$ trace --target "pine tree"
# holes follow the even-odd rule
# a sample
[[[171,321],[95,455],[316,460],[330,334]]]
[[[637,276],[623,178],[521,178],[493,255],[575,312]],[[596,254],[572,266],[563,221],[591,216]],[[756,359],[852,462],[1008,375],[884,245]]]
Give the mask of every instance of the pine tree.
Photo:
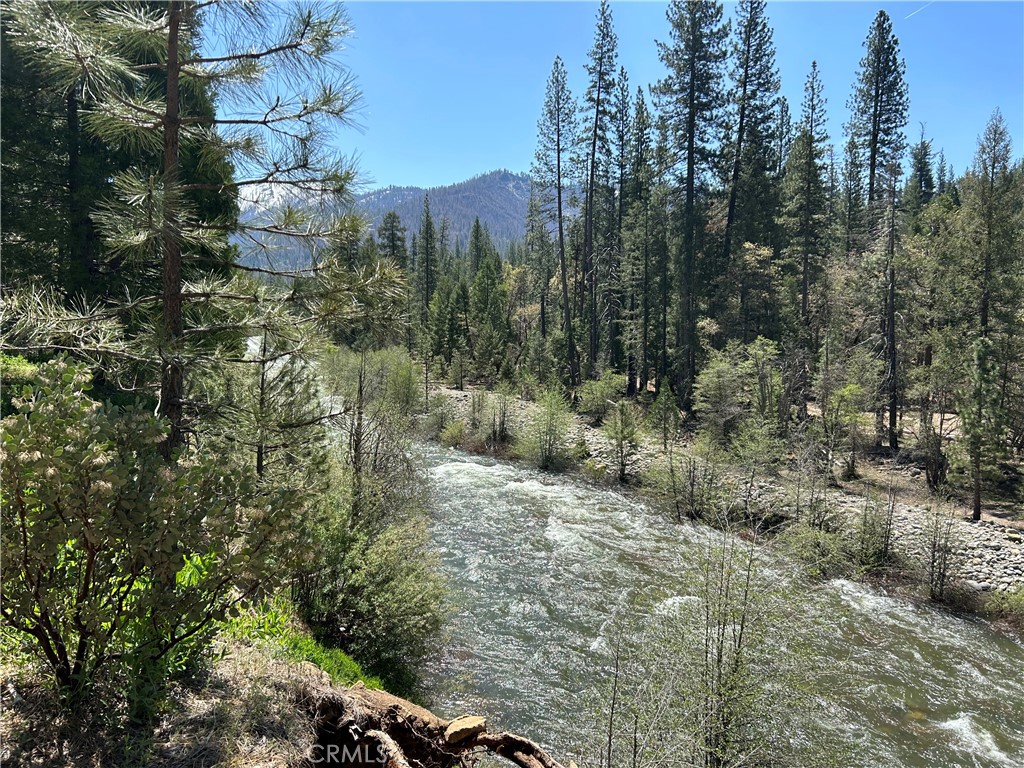
[[[431,214],[429,200],[429,195],[425,195],[419,230],[416,241],[416,279],[421,318],[425,323],[428,315],[430,303],[436,289],[438,270],[438,242],[434,220]]]
[[[976,360],[967,408],[972,417],[967,421],[974,497],[973,519],[979,519],[983,465],[987,454],[999,454],[1006,446],[1000,435],[1010,411],[1010,392],[1020,385],[1013,373],[1019,369],[1021,325],[1020,305],[1022,264],[1020,245],[1024,227],[1024,166],[1012,161],[1012,147],[1008,129],[1000,112],[995,111],[979,140],[978,148],[971,171],[965,176],[961,184],[963,205],[958,223],[970,263],[962,265],[962,273],[970,276],[969,282],[977,314],[976,339]]]
[[[910,172],[901,197],[901,206],[912,232],[917,231],[917,220],[921,213],[924,206],[928,204],[935,193],[935,184],[932,168],[932,155],[931,142],[925,138],[923,126],[919,141],[911,148],[910,157]]]
[[[681,243],[676,263],[679,299],[676,339],[678,360],[675,378],[676,395],[684,407],[689,407],[696,373],[697,347],[697,310],[696,261],[700,231],[700,212],[697,192],[699,177],[710,170],[716,158],[715,136],[724,98],[721,85],[728,25],[722,22],[722,4],[708,0],[674,0],[666,13],[670,24],[671,43],[658,42],[659,56],[670,72],[657,86],[662,108],[672,134],[672,148],[675,155],[686,160],[683,175],[683,204],[680,223]]]
[[[532,189],[528,203],[525,241],[526,257],[535,279],[535,292],[539,305],[539,332],[542,340],[546,340],[548,334],[547,299],[552,273],[552,245],[548,230],[537,196]]]
[[[92,326],[90,347],[112,375],[118,359],[156,373],[159,412],[171,426],[162,450],[169,459],[184,444],[197,403],[187,388],[186,372],[209,361],[211,353],[199,340],[225,345],[230,330],[243,339],[247,328],[262,327],[273,320],[252,310],[254,299],[224,288],[227,275],[240,268],[226,239],[229,231],[258,246],[262,233],[304,242],[316,252],[314,267],[306,273],[318,288],[305,293],[306,309],[322,319],[338,307],[338,295],[354,287],[337,263],[337,246],[359,236],[354,218],[324,215],[328,206],[287,204],[263,218],[238,220],[234,199],[243,191],[254,200],[262,192],[298,193],[305,200],[327,201],[348,195],[355,172],[345,160],[327,150],[323,133],[348,122],[357,93],[333,54],[350,28],[341,11],[253,8],[245,28],[262,30],[258,41],[242,35],[225,35],[226,51],[204,56],[200,48],[204,34],[218,35],[237,21],[231,5],[216,3],[202,10],[196,3],[171,0],[167,3],[103,8],[96,4],[20,3],[11,7],[11,22],[23,50],[59,90],[79,89],[95,103],[82,123],[88,132],[106,144],[123,148],[141,161],[113,176],[113,196],[93,216],[112,258],[144,265],[161,276],[158,296],[150,278],[135,303],[160,307],[156,328],[111,327],[108,310],[49,317],[32,332],[37,340],[77,322]],[[230,303],[242,318],[211,324],[221,335],[188,325],[198,317],[212,314],[215,300],[225,312]],[[223,167],[223,176],[212,180],[196,177],[193,168]],[[126,350],[155,350],[155,357],[132,359]],[[211,93],[218,93],[224,113],[214,114]],[[277,87],[284,81],[304,84],[286,93]],[[259,305],[280,320],[279,305]],[[197,307],[189,318],[186,307]]]
[[[604,184],[610,171],[611,145],[609,133],[613,119],[614,78],[617,59],[617,39],[613,29],[609,0],[600,0],[594,44],[590,51],[586,70],[589,78],[584,100],[587,111],[586,158],[585,162],[586,174],[583,217],[584,230],[582,267],[586,282],[586,297],[588,334],[587,361],[590,374],[594,376],[598,353],[600,335],[599,324],[598,266],[595,259],[596,241],[598,237],[596,226],[601,192],[599,186]]]
[[[866,226],[865,190],[863,180],[861,154],[859,146],[854,138],[850,136],[845,147],[842,178],[842,188],[841,213],[843,232],[844,253],[849,254],[862,251],[865,246]]]
[[[469,320],[472,331],[473,352],[477,372],[493,382],[501,370],[510,333],[507,313],[508,295],[502,279],[502,266],[498,253],[492,248],[486,248],[470,289],[470,313]]]
[[[825,129],[825,98],[816,62],[812,62],[812,67],[806,82],[801,119],[797,135],[787,161],[783,184],[784,211],[783,222],[789,242],[789,250],[799,265],[801,299],[800,304],[800,315],[805,328],[810,324],[810,291],[813,272],[820,268],[820,260],[825,255],[828,199],[825,178],[824,160],[828,135]]]
[[[632,135],[631,95],[628,76],[624,68],[620,67],[615,84],[612,114],[612,157],[613,175],[611,192],[614,204],[609,223],[609,242],[606,248],[608,263],[605,298],[609,364],[613,369],[621,370],[625,355],[621,333],[621,320],[623,313],[631,310],[630,304],[635,298],[624,293],[624,255],[623,232],[625,214],[630,205],[629,192],[632,186],[629,182],[630,158]]]
[[[576,105],[568,88],[564,63],[556,56],[547,85],[544,106],[538,125],[538,144],[531,175],[535,191],[541,207],[556,228],[562,299],[562,329],[565,339],[570,386],[578,386],[580,382],[580,367],[575,342],[569,289],[564,198],[569,178],[568,160],[577,140]]]
[[[406,227],[402,224],[398,213],[392,210],[385,214],[377,230],[378,246],[381,257],[389,259],[402,269],[406,269],[409,265],[406,238]]]
[[[739,0],[730,53],[733,58],[731,107],[733,113],[732,138],[728,151],[731,162],[727,185],[728,198],[723,245],[722,266],[729,265],[735,240],[766,243],[775,212],[772,207],[773,188],[771,177],[777,173],[777,164],[774,160],[779,84],[772,33],[765,14],[766,0]],[[734,237],[734,229],[738,229],[738,238]]]
[[[905,75],[905,62],[900,58],[899,43],[893,32],[891,19],[885,11],[879,10],[864,43],[865,49],[849,106],[851,110],[850,136],[856,141],[867,170],[867,201],[872,204],[885,199],[888,187],[887,174],[897,172],[905,149],[905,137],[902,131],[906,125],[909,105]]]
[[[475,276],[485,258],[487,258],[494,249],[490,236],[480,222],[479,217],[475,217],[471,230],[468,249],[469,263],[469,276],[471,280]]]

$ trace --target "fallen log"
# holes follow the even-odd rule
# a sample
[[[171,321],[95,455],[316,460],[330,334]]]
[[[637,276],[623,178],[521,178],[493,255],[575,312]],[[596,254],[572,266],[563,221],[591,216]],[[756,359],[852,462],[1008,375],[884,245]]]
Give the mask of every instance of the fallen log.
[[[358,684],[350,688],[324,688],[311,697],[317,740],[309,762],[315,765],[343,765],[352,768],[451,768],[465,766],[485,752],[500,757],[521,768],[566,768],[537,743],[516,734],[487,731],[484,718],[464,717],[447,720],[406,700],[383,691],[368,689]]]

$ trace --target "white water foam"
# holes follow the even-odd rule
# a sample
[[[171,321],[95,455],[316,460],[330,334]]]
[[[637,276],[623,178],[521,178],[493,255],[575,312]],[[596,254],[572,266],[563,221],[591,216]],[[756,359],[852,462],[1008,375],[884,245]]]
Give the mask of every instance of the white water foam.
[[[976,724],[970,714],[965,713],[947,721],[937,723],[936,727],[953,733],[965,748],[974,756],[981,757],[1000,765],[1013,766],[1020,765],[1015,760],[1000,749],[990,733]]]
[[[654,609],[655,614],[661,616],[672,616],[680,613],[685,605],[702,602],[699,597],[692,595],[675,595],[658,602]]]

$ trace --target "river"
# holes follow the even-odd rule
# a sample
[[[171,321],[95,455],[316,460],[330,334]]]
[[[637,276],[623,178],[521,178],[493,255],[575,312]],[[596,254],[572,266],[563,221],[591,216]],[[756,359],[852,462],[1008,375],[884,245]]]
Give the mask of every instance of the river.
[[[437,710],[447,715],[484,714],[496,726],[536,738],[564,757],[573,747],[565,735],[589,720],[593,705],[585,693],[600,684],[612,614],[629,594],[686,595],[682,577],[709,537],[722,535],[699,526],[679,525],[622,494],[562,476],[541,473],[523,466],[422,444],[417,449],[429,480],[434,539],[456,601],[447,649],[426,672]],[[814,628],[813,643],[822,726],[835,733],[845,748],[843,764],[862,766],[1024,766],[1024,647],[979,620],[963,619],[844,579],[801,590],[792,610]],[[774,564],[782,580],[794,569],[784,563]]]

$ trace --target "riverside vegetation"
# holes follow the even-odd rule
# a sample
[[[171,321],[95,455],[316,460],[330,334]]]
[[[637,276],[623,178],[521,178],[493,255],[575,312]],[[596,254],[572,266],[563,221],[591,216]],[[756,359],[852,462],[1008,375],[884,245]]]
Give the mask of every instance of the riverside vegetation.
[[[794,121],[780,91],[764,2],[740,0],[731,31],[717,2],[672,2],[653,105],[618,66],[610,5],[601,2],[582,103],[572,98],[563,62],[556,58],[541,111],[526,238],[500,255],[480,221],[455,248],[427,201],[413,236],[395,213],[372,234],[346,206],[357,174],[330,146],[338,127],[350,124],[358,93],[336,54],[351,30],[340,7],[206,2],[14,2],[3,4],[3,242],[7,285],[2,313],[2,646],[5,681],[4,757],[18,763],[126,765],[310,760],[313,747],[373,747],[392,759],[451,766],[474,750],[489,750],[523,766],[558,765],[533,741],[440,718],[378,689],[422,699],[417,669],[442,643],[447,591],[429,542],[424,483],[408,448],[415,427],[449,445],[522,455],[548,471],[581,464],[591,475],[638,482],[671,516],[775,537],[816,574],[917,570],[932,600],[985,592],[992,612],[1021,612],[1019,536],[988,525],[968,558],[955,502],[967,501],[973,520],[1017,503],[1024,428],[1021,310],[1024,173],[998,111],[983,128],[973,167],[958,178],[924,136],[906,153],[908,87],[889,17],[878,12],[855,80],[842,162],[824,132],[821,74],[811,62],[800,118]],[[759,604],[752,555],[728,548],[705,559],[706,614],[691,639],[707,651],[697,698],[686,701],[700,728],[660,718],[679,761],[723,766],[759,760],[755,722],[774,705],[753,685],[773,660],[750,650],[773,633],[728,636]],[[878,459],[920,467],[934,515],[905,514],[895,482],[857,500],[838,492]],[[663,627],[628,656],[656,682],[673,673]],[[608,763],[624,732],[614,684],[606,727]],[[299,250],[309,258],[277,270],[274,254]],[[961,566],[977,569],[974,592],[960,592]],[[1012,565],[981,580],[982,567]]]

